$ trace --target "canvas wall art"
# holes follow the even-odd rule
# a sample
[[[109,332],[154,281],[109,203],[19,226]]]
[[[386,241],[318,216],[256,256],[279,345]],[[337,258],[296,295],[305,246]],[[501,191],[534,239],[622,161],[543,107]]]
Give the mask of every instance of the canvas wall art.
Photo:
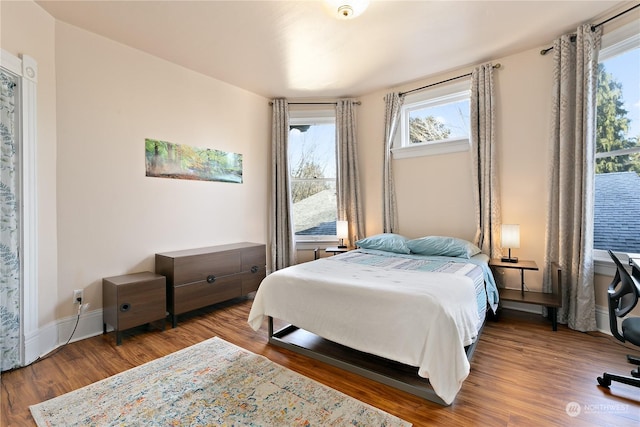
[[[145,139],[146,176],[179,179],[195,180],[216,181],[235,183],[243,183],[242,154],[227,152],[215,149],[194,147],[186,145],[151,139]]]

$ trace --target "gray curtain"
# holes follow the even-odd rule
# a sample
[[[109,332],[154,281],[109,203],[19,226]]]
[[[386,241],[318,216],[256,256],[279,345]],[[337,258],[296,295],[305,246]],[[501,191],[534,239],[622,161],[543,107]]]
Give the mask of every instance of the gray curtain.
[[[22,278],[20,260],[20,240],[21,236],[20,223],[19,148],[18,133],[19,119],[17,115],[18,88],[19,78],[0,69],[0,209],[3,215],[0,223],[0,367],[2,371],[21,366],[22,362],[20,332],[21,328],[20,323],[21,284]]]
[[[396,91],[385,96],[385,123],[384,146],[383,183],[383,231],[386,233],[392,233],[397,232],[398,226],[398,222],[396,200],[392,166],[392,155],[391,150],[398,127],[400,119],[400,109],[404,101],[404,97],[400,96]]]
[[[361,197],[358,164],[356,133],[357,128],[354,101],[350,99],[346,100],[338,100],[336,108],[336,129],[338,169],[337,180],[337,190],[338,220],[344,220],[348,221],[350,245],[353,245],[357,239],[365,237],[364,233],[363,214],[360,197]]]
[[[272,187],[270,236],[271,252],[271,271],[275,271],[291,265],[295,263],[295,250],[293,238],[293,228],[290,195],[290,188],[288,158],[288,147],[289,121],[288,102],[284,99],[273,99],[272,126]]]
[[[495,107],[494,100],[493,65],[489,63],[475,68],[472,72],[470,111],[470,125],[472,152],[472,167],[474,190],[476,225],[475,243],[483,252],[493,257],[501,256],[500,239],[500,231],[501,217],[497,167],[495,151],[494,112]]]
[[[591,25],[585,24],[578,28],[576,35],[565,35],[554,41],[553,48],[554,56],[551,140],[549,204],[547,218],[545,268],[543,289],[549,292],[552,288],[550,262],[557,261],[561,267],[562,307],[558,312],[558,321],[580,331],[596,330],[594,283],[593,249],[595,141],[596,121],[596,94],[598,59],[601,37],[601,30],[592,31]]]

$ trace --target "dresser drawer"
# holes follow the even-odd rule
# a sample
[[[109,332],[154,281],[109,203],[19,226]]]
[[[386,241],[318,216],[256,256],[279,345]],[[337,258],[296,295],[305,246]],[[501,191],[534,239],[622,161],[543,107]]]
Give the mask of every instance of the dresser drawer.
[[[258,247],[250,248],[242,252],[242,273],[241,277],[242,287],[242,294],[244,295],[257,290],[261,282],[266,276],[266,267],[265,263],[266,259],[266,251],[265,246],[260,246]]]
[[[266,248],[264,244],[244,242],[223,245],[183,250],[156,254],[156,273],[166,276],[167,286],[166,294],[167,302],[167,309],[171,315],[173,327],[177,327],[177,315],[200,308],[245,295],[256,290],[262,280],[266,275]]]
[[[264,268],[259,270],[254,273],[250,272],[246,273],[242,273],[241,277],[242,289],[242,294],[245,295],[252,292],[257,291],[258,288],[263,279],[266,277],[266,272]]]
[[[173,307],[172,314],[179,314],[238,297],[242,295],[242,285],[239,279],[240,275],[224,277],[217,279],[212,283],[205,281],[201,281],[173,287]]]
[[[241,252],[242,264],[241,272],[251,271],[253,267],[263,270],[266,268],[266,251],[265,246],[258,246],[245,249]]]
[[[221,253],[215,253],[179,258],[175,259],[173,280],[175,286],[185,284],[202,281],[206,281],[209,276],[218,277],[236,274],[241,272],[241,259],[238,253],[230,252],[223,252]]]

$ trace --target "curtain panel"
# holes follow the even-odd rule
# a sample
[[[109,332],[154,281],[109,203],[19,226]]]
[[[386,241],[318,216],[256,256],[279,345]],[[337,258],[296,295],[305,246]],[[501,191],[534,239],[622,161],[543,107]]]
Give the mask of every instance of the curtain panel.
[[[21,236],[20,226],[19,177],[19,142],[17,138],[18,122],[16,115],[19,79],[10,73],[0,70],[0,190],[0,209],[3,215],[0,223],[0,370],[5,371],[22,365],[22,360],[20,335],[21,331],[20,316],[21,290],[20,240]]]
[[[500,244],[500,234],[501,216],[497,165],[495,151],[494,111],[495,107],[494,94],[493,65],[489,63],[475,68],[472,72],[470,110],[470,124],[473,180],[475,207],[476,227],[475,244],[484,252],[493,258],[502,256]]]
[[[598,60],[601,38],[601,28],[592,29],[591,23],[578,27],[574,43],[571,35],[564,35],[554,41],[552,110],[549,201],[547,217],[545,265],[543,290],[550,291],[552,287],[550,263],[556,260],[561,267],[562,297],[562,308],[558,310],[558,322],[567,324],[570,328],[581,331],[596,330],[593,251],[594,213],[596,106],[596,93]]]
[[[275,271],[295,264],[295,249],[293,237],[292,206],[291,208],[288,155],[289,118],[288,103],[285,99],[273,99],[272,126],[272,179],[270,239],[271,249],[271,272]]]
[[[361,197],[358,164],[357,143],[356,139],[357,127],[355,111],[355,100],[338,100],[336,107],[336,131],[338,168],[337,179],[337,190],[338,220],[344,220],[348,221],[350,245],[354,245],[357,240],[364,237],[363,211],[361,205]]]
[[[395,189],[393,177],[392,162],[392,155],[391,150],[393,146],[393,142],[399,125],[400,117],[400,110],[404,101],[404,97],[400,96],[398,92],[394,92],[386,95],[384,100],[385,104],[385,120],[383,176],[383,232],[388,233],[393,233],[398,231],[398,220]]]

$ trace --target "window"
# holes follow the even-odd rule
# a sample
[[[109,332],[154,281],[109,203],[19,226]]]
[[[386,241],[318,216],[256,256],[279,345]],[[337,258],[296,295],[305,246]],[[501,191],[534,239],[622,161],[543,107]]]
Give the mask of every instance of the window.
[[[469,119],[470,113],[470,81],[466,78],[464,81],[437,87],[406,96],[401,111],[400,128],[394,144],[393,154],[395,158],[402,158],[465,151],[469,149],[470,127]]]
[[[291,111],[289,138],[289,162],[294,230],[296,242],[313,241],[336,241],[337,202],[336,189],[336,166],[335,111]]]
[[[602,48],[599,57],[599,72],[597,90],[597,112],[595,186],[594,209],[594,247],[597,256],[608,257],[602,250],[610,249],[614,251],[629,253],[640,253],[640,75],[640,34],[636,25],[629,25],[603,36]]]

